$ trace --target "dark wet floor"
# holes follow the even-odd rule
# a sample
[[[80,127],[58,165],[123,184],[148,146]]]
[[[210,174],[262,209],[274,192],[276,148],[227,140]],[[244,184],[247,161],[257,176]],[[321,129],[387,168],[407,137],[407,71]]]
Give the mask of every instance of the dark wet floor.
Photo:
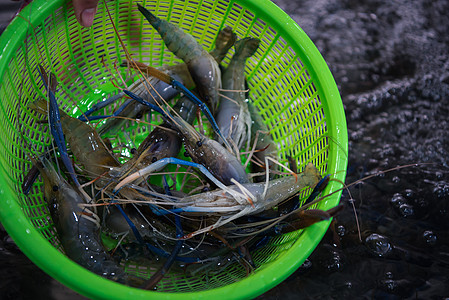
[[[351,187],[341,198],[346,209],[339,215],[321,243],[304,265],[285,281],[258,299],[336,298],[441,299],[449,297],[449,135],[449,20],[449,2],[425,0],[414,1],[300,0],[275,0],[278,4],[298,23],[315,43],[329,65],[339,87],[345,107],[349,133],[350,148],[347,184],[379,171],[406,164],[433,163],[403,169],[378,176]],[[50,278],[31,263],[15,246],[4,230],[0,230],[0,298],[5,299],[63,299],[81,299],[81,297]],[[362,241],[359,240],[352,204],[356,207]],[[0,0],[3,15],[3,4],[9,1]]]

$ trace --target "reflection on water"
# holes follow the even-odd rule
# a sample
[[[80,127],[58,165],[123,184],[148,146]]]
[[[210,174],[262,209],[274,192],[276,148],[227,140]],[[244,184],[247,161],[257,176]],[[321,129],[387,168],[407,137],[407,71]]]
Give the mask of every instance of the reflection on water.
[[[350,146],[347,183],[395,166],[419,162],[434,163],[405,169],[381,175],[354,186],[344,193],[342,199],[346,209],[339,214],[321,243],[304,265],[285,281],[259,298],[264,299],[330,298],[352,297],[400,299],[404,298],[435,299],[449,297],[449,186],[448,162],[449,140],[448,130],[449,102],[449,36],[447,32],[449,21],[446,15],[449,5],[448,1],[366,1],[344,0],[340,1],[320,0],[298,1],[274,0],[300,25],[316,44],[331,68],[342,95],[348,123]],[[83,298],[50,278],[30,262],[16,247],[4,231],[0,229],[0,269],[1,279],[0,294],[2,299],[40,298],[51,299],[81,299]],[[355,206],[360,223],[361,242],[357,231],[352,202]]]

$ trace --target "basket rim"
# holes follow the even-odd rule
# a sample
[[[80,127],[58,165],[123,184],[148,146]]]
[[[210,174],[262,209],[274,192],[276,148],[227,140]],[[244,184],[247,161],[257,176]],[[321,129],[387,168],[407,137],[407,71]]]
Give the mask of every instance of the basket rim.
[[[22,210],[14,198],[14,192],[7,183],[6,171],[3,167],[0,176],[0,194],[3,199],[0,203],[0,221],[19,247],[34,263],[51,276],[67,286],[88,297],[99,299],[127,299],[131,297],[138,299],[149,298],[168,299],[220,297],[233,298],[253,298],[272,288],[290,275],[297,269],[316,247],[328,228],[330,221],[318,223],[308,228],[303,232],[310,238],[297,240],[289,250],[281,255],[275,263],[265,267],[235,283],[209,290],[183,293],[154,292],[124,286],[101,277],[85,269],[64,256],[41,235],[24,215]],[[337,142],[329,142],[328,172],[335,174],[337,180],[344,181],[346,175],[348,144],[346,122],[342,102],[334,79],[325,61],[314,44],[301,28],[281,9],[269,0],[229,0],[230,4],[236,3],[256,13],[261,18],[275,28],[289,44],[295,52],[307,53],[307,59],[302,59],[312,78],[321,83],[317,87],[327,102],[323,107],[327,120],[329,134],[337,138]],[[68,8],[65,0],[50,1],[42,0],[35,0],[22,10],[14,19],[0,37],[0,84],[10,60],[29,30],[29,23],[35,25],[41,22],[59,7]],[[330,208],[338,204],[341,194],[340,190],[323,202],[323,207]],[[333,181],[326,188],[325,193],[332,193],[341,188],[341,184]],[[298,259],[297,254],[300,248],[304,258]],[[93,282],[98,286],[94,289],[90,288]],[[70,273],[60,266],[66,266]]]

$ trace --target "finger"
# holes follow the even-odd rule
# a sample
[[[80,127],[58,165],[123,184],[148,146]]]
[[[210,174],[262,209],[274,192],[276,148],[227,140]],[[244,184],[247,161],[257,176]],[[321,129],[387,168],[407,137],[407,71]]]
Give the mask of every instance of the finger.
[[[89,27],[93,24],[93,20],[96,12],[97,10],[97,5],[99,0],[73,0],[73,8],[74,6],[75,15],[78,21],[81,25],[85,27]]]

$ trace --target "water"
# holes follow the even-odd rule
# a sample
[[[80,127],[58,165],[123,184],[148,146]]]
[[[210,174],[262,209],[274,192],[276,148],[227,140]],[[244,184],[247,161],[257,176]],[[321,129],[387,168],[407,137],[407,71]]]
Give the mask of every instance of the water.
[[[449,138],[447,133],[449,110],[449,21],[446,13],[449,9],[449,2],[424,0],[410,1],[303,0],[299,1],[275,0],[278,4],[299,24],[315,43],[329,65],[338,85],[345,107],[349,133],[350,148],[347,184],[376,172],[400,165],[421,162],[436,164],[408,168],[382,175],[351,187],[341,198],[346,209],[337,216],[335,222],[318,247],[304,265],[281,284],[264,294],[259,299],[337,298],[441,299],[449,297],[449,184],[448,164]],[[4,231],[0,230],[0,259],[1,273],[0,299],[13,299],[42,298],[49,299],[81,299],[83,298],[44,274],[21,253]],[[360,242],[351,201],[355,205],[360,223]]]
[[[328,63],[339,87],[345,107],[349,133],[349,162],[347,183],[382,170],[405,164],[423,162],[436,164],[404,169],[376,177],[349,189],[359,216],[362,241],[359,240],[349,193],[345,192],[341,200],[345,208],[304,266],[278,286],[263,295],[259,299],[335,298],[340,299],[344,297],[404,299],[441,299],[449,296],[449,186],[448,162],[449,140],[448,134],[449,74],[449,37],[446,33],[449,26],[449,20],[444,12],[449,10],[448,1],[315,1],[296,1],[276,0],[275,2],[290,14],[313,40]]]

